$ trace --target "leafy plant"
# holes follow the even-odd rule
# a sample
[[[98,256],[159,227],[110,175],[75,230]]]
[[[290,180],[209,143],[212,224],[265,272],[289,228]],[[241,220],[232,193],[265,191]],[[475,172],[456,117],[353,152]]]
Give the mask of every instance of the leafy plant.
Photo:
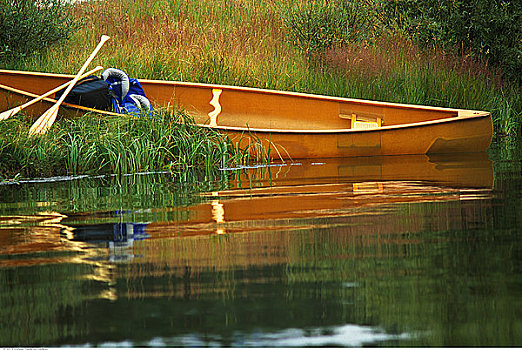
[[[69,39],[71,35],[80,29],[82,21],[73,17],[69,11],[71,5],[67,2],[63,0],[0,0],[0,63],[5,60],[23,58],[41,50],[49,46],[60,42]]]
[[[285,25],[289,30],[289,39],[297,46],[307,53],[316,53],[335,46],[340,46],[351,43],[369,42],[378,32],[377,28],[379,22],[373,1],[346,1],[336,0],[331,2],[319,1],[304,2],[290,5],[280,5],[280,11]]]
[[[455,0],[399,0],[382,2],[389,22],[393,22],[411,37],[424,45],[434,46],[456,51],[463,55],[469,54],[473,56],[487,59],[490,64],[501,68],[506,75],[517,83],[522,83],[522,5],[521,1],[489,0],[477,0],[473,1]]]

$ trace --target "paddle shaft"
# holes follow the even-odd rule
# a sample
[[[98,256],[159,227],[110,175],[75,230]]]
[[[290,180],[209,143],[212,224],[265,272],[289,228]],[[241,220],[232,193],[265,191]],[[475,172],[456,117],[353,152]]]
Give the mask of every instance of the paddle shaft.
[[[74,86],[78,81],[87,68],[106,41],[110,39],[110,37],[103,34],[99,43],[71,82],[58,101],[41,116],[30,128],[29,133],[31,135],[38,133],[44,133],[51,127],[55,120],[60,106],[63,102]]]
[[[72,82],[72,80],[59,86],[21,105],[1,113],[0,114],[0,121],[8,118],[18,113],[24,109],[32,105],[70,85]],[[103,69],[101,66],[97,66],[97,67],[86,73],[81,76],[80,80],[90,75],[94,74],[94,73]]]

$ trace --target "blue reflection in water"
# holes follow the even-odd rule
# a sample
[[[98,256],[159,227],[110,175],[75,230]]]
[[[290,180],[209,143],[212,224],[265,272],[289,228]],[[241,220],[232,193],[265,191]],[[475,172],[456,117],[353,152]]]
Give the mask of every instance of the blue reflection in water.
[[[141,241],[150,237],[146,232],[147,223],[108,223],[102,224],[82,225],[61,230],[61,235],[66,237],[72,241],[76,241],[87,242],[97,244],[103,244],[108,248],[109,260],[114,262],[130,260],[136,257],[133,253],[131,249],[136,241]]]

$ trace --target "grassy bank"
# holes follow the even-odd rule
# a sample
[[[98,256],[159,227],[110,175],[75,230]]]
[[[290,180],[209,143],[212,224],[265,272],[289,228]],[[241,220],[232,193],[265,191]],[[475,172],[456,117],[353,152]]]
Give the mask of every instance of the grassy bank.
[[[167,170],[181,175],[190,170],[202,172],[204,176],[211,176],[216,169],[249,161],[248,154],[235,148],[228,139],[210,129],[197,128],[189,117],[179,114],[160,112],[157,118],[106,117],[89,114],[78,118],[58,120],[44,137],[27,138],[27,133],[32,123],[22,116],[17,116],[0,123],[0,132],[3,136],[0,140],[0,179],[12,179],[18,177],[40,177],[75,174],[119,173],[124,174],[156,170]]]

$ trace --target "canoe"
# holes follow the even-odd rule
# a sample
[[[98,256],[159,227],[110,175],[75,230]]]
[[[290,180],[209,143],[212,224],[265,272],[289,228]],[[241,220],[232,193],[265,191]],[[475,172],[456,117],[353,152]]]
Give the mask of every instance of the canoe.
[[[270,151],[271,158],[290,159],[391,155],[484,152],[490,145],[493,131],[492,118],[490,112],[392,103],[242,87],[173,81],[139,80],[146,94],[156,108],[163,107],[182,110],[193,116],[197,124],[202,127],[214,129],[229,136],[232,141],[244,147],[260,143],[264,152]],[[40,95],[72,79],[72,75],[18,71],[0,70],[0,107],[2,111],[20,104],[35,96]],[[54,99],[46,99],[24,111],[28,115],[37,117],[53,104]],[[65,104],[61,111],[61,116],[72,116],[94,110],[84,107]],[[101,114],[114,114],[106,111],[95,111]]]

